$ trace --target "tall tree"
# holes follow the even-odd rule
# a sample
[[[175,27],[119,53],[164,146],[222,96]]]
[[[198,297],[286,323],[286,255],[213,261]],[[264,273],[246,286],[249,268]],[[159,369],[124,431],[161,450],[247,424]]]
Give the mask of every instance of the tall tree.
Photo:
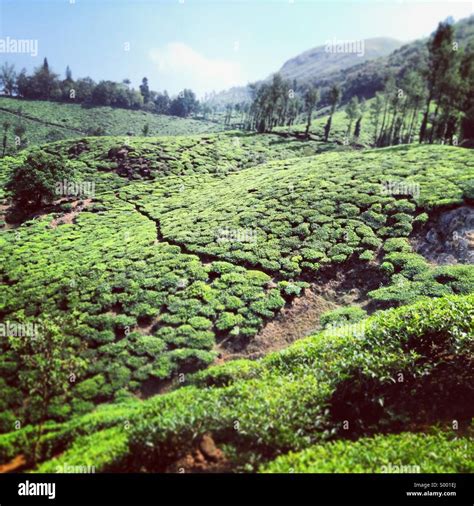
[[[150,91],[147,77],[143,77],[141,85],[139,86],[140,92],[143,97],[143,100],[146,105],[150,100]]]
[[[380,92],[376,92],[375,97],[370,106],[370,114],[371,122],[373,126],[374,130],[374,136],[373,140],[374,146],[377,142],[378,136],[378,128],[380,120],[380,115],[384,105],[383,96]]]
[[[466,49],[461,62],[460,70],[461,78],[461,102],[460,106],[463,112],[461,123],[461,130],[463,139],[474,139],[474,42]]]
[[[154,103],[155,105],[155,111],[159,114],[168,114],[169,112],[170,102],[171,102],[167,92],[166,90],[162,93],[157,93],[155,99]]]
[[[71,181],[75,178],[72,166],[65,160],[38,149],[30,152],[23,165],[16,167],[7,183],[6,188],[12,195],[12,201],[19,209],[37,209],[41,207],[44,202],[49,203],[53,201],[57,197],[56,190],[56,183],[66,180]]]
[[[402,83],[402,88],[407,92],[407,106],[410,111],[411,109],[411,118],[408,119],[406,134],[404,138],[404,142],[411,143],[413,139],[413,133],[416,129],[419,118],[419,113],[426,95],[426,91],[424,82],[420,73],[414,70],[410,70],[406,75]]]
[[[3,151],[2,155],[5,156],[7,147],[8,133],[8,131],[11,125],[9,121],[4,121],[2,125],[3,127],[3,139],[2,143],[3,147]]]
[[[304,97],[306,113],[307,113],[307,121],[305,133],[306,137],[309,138],[309,132],[311,125],[313,111],[319,99],[319,91],[313,87],[309,87],[306,91]]]
[[[426,78],[428,86],[428,91],[425,110],[420,130],[419,142],[425,142],[427,135],[427,128],[430,112],[430,108],[433,100],[438,98],[441,90],[440,86],[444,77],[448,74],[452,66],[454,53],[453,48],[453,28],[450,23],[443,22],[438,25],[437,30],[428,42],[428,67],[426,71]],[[436,113],[433,121],[436,122]]]
[[[33,98],[39,98],[48,100],[52,98],[58,98],[57,95],[59,91],[58,75],[54,73],[50,70],[47,58],[44,58],[43,65],[37,68],[32,76],[33,84]]]
[[[395,95],[397,91],[394,75],[390,74],[385,79],[383,94],[384,102],[382,121],[378,139],[377,140],[377,146],[381,146],[385,145],[387,136],[386,128],[386,124],[388,121],[389,108]]]
[[[360,110],[358,96],[353,96],[345,108],[346,115],[349,121],[346,135],[349,139],[352,127],[353,121],[357,119],[360,115]]]
[[[16,73],[13,64],[9,65],[6,61],[0,68],[0,85],[2,86],[3,90],[6,95],[13,95],[14,89],[15,91]]]
[[[329,116],[327,122],[325,126],[325,131],[324,136],[325,142],[327,142],[330,134],[332,122],[332,118],[335,111],[341,95],[340,89],[337,85],[333,85],[329,91],[329,103],[331,107]]]
[[[354,130],[354,137],[357,141],[359,138],[361,133],[362,123],[363,116],[366,110],[366,104],[365,99],[362,99],[359,105],[359,113],[357,117],[356,124]]]
[[[171,115],[182,117],[187,117],[196,111],[199,105],[199,103],[193,91],[189,89],[185,89],[179,93],[178,96],[171,101],[169,111]]]
[[[16,82],[16,90],[19,96],[26,98],[30,95],[31,91],[31,78],[27,75],[25,67],[23,68],[17,77]]]
[[[36,322],[36,327],[40,330],[33,335],[8,337],[8,344],[17,357],[19,365],[18,379],[20,387],[27,397],[26,409],[28,421],[36,425],[36,430],[32,442],[31,457],[33,464],[41,457],[40,443],[44,425],[48,419],[51,406],[55,398],[66,396],[75,380],[85,370],[86,362],[79,357],[77,347],[73,338],[62,331],[58,322],[44,316]]]

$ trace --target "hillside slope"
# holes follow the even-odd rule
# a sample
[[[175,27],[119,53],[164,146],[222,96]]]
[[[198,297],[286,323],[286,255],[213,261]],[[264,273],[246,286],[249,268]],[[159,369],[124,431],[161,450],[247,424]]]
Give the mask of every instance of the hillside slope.
[[[96,471],[153,471],[158,472],[251,471],[283,454],[307,449],[303,453],[280,458],[265,470],[290,472],[387,472],[387,466],[416,465],[418,472],[472,472],[472,430],[469,426],[474,415],[473,369],[469,367],[474,351],[474,297],[448,297],[382,313],[364,322],[363,335],[355,334],[353,328],[341,329],[338,334],[322,333],[303,340],[284,351],[270,355],[260,361],[232,362],[187,379],[189,385],[144,402],[131,401],[113,406],[105,406],[93,413],[64,424],[51,424],[45,428],[43,461],[36,469],[40,472],[64,472],[76,468],[92,468]],[[0,457],[5,461],[14,456],[19,448],[26,452],[29,427],[0,437]],[[391,437],[383,434],[421,430],[432,434],[422,437],[407,433]],[[453,419],[458,424],[453,432]]]
[[[388,74],[402,75],[406,68],[418,68],[427,57],[426,38],[403,44],[393,39],[380,37],[365,40],[364,56],[358,56],[356,52],[331,53],[325,51],[325,46],[316,47],[292,58],[283,64],[279,71],[283,76],[291,80],[296,79],[298,88],[302,90],[310,83],[324,91],[322,106],[326,105],[325,92],[330,85],[337,84],[342,88],[342,103],[346,102],[355,95],[359,97],[370,98],[383,89],[384,81]],[[454,23],[456,39],[461,49],[474,46],[474,15]],[[240,101],[252,101],[249,86],[221,92],[213,98],[212,102],[223,107],[227,103],[236,103],[235,96]]]
[[[325,78],[334,77],[347,68],[388,55],[403,44],[399,41],[384,37],[378,37],[355,42],[358,44],[356,52],[337,52],[337,46],[332,53],[328,51],[326,45],[316,47],[306,51],[286,61],[278,71],[285,79],[296,80],[299,87],[303,87],[309,82],[319,82]],[[224,108],[228,104],[234,104],[244,102],[251,102],[251,94],[249,86],[239,86],[217,93],[208,99],[208,105]],[[261,82],[271,80],[270,76]]]
[[[36,145],[63,139],[88,135],[119,135],[142,136],[144,125],[148,125],[150,136],[163,136],[172,135],[197,134],[224,130],[223,126],[211,122],[154,114],[148,112],[106,107],[97,107],[85,108],[78,104],[71,104],[0,97],[0,124],[8,121],[11,125],[8,135],[8,150],[13,153],[16,149],[14,128],[22,125],[27,130],[21,140],[22,144]]]
[[[409,43],[397,48],[388,55],[358,63],[343,69],[336,70],[321,77],[315,74],[307,79],[317,86],[324,88],[336,83],[341,87],[343,92],[342,101],[345,102],[355,95],[361,97],[370,98],[374,96],[375,92],[383,89],[384,81],[389,73],[399,77],[409,68],[419,68],[426,59],[427,55],[426,39],[421,39]],[[460,49],[474,46],[474,15],[454,23],[455,37]]]
[[[292,81],[295,79],[300,83],[324,79],[328,76],[358,64],[381,57],[387,56],[401,46],[402,42],[392,39],[384,37],[373,38],[356,41],[356,43],[349,53],[344,46],[344,41],[333,40],[329,40],[326,45],[316,47],[304,52],[285,62],[278,72],[285,78]]]
[[[324,296],[339,278],[349,282],[341,285],[333,301],[339,305],[356,288],[361,304],[368,310],[453,294],[468,294],[474,291],[473,265],[433,266],[411,251],[407,238],[421,227],[436,210],[464,205],[471,197],[474,166],[468,150],[445,146],[403,146],[374,151],[344,151],[304,157],[307,147],[319,145],[276,136],[229,133],[203,136],[158,138],[89,138],[45,145],[44,150],[75,168],[77,180],[95,182],[95,195],[73,202],[59,202],[23,223],[8,223],[0,230],[2,298],[0,309],[4,321],[34,321],[40,315],[50,321],[60,321],[79,345],[87,345],[88,369],[78,380],[71,404],[59,398],[52,406],[50,415],[60,421],[91,410],[97,403],[134,394],[145,397],[161,391],[172,380],[213,363],[221,353],[242,352],[271,319],[309,289]],[[18,388],[17,373],[22,364],[3,340],[1,359],[3,402],[1,429],[7,431],[22,409],[24,393]],[[4,159],[2,179],[24,160],[26,153]],[[384,189],[387,181],[404,182],[413,190],[392,194]],[[320,328],[318,313],[308,330]]]

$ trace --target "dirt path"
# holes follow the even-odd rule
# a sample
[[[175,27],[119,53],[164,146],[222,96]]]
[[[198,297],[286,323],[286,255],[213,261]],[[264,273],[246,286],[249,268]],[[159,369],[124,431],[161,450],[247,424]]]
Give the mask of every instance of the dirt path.
[[[26,460],[24,456],[21,454],[15,457],[9,462],[6,464],[0,465],[0,474],[12,472],[19,470],[26,464]]]

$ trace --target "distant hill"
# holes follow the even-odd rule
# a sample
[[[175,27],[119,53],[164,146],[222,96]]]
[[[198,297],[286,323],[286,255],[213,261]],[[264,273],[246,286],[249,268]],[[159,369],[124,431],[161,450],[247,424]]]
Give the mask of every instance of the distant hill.
[[[389,38],[380,37],[356,41],[352,43],[336,40],[329,40],[328,44],[311,49],[291,59],[284,63],[279,72],[284,78],[302,82],[319,80],[327,76],[358,64],[388,55],[403,45],[403,43],[397,40]]]
[[[403,43],[395,39],[380,37],[357,41],[363,43],[363,52],[337,52],[337,45],[333,53],[328,50],[335,41],[331,40],[331,46],[322,45],[304,52],[285,62],[278,72],[287,79],[292,80],[296,79],[299,85],[309,82],[315,82],[326,76],[332,75],[350,67],[387,55],[400,47]],[[223,108],[227,104],[251,101],[251,95],[249,86],[241,86],[229,89],[216,94],[209,98],[208,103],[214,107]],[[265,79],[269,80],[271,76]]]
[[[361,63],[329,74],[323,79],[318,78],[313,83],[323,88],[337,82],[343,89],[342,102],[346,101],[355,95],[367,98],[374,96],[375,92],[382,89],[385,77],[390,73],[397,75],[403,75],[405,69],[421,66],[428,53],[426,44],[429,39],[419,39],[400,47],[388,55]],[[454,24],[456,40],[461,50],[469,47],[474,51],[474,15],[463,19]]]
[[[374,96],[375,92],[382,89],[384,80],[388,73],[401,74],[406,68],[420,65],[427,55],[426,39],[420,39],[406,44],[391,38],[378,37],[364,40],[363,54],[359,56],[357,51],[349,52],[338,52],[336,46],[336,51],[330,52],[326,50],[326,46],[319,46],[302,53],[285,62],[278,71],[286,78],[291,80],[296,79],[298,88],[302,89],[310,83],[320,88],[323,92],[323,106],[324,104],[324,91],[332,84],[339,84],[343,90],[342,101],[345,102],[355,95],[366,98]],[[474,15],[454,23],[456,38],[460,48],[474,47]],[[227,91],[217,94],[214,98],[216,104],[237,103],[232,99],[237,96],[250,99],[250,92],[248,87],[233,88],[232,94]]]
[[[209,106],[213,107],[217,107],[219,109],[223,109],[228,104],[234,104],[251,101],[251,94],[249,86],[238,86],[216,93],[211,94],[205,101]]]

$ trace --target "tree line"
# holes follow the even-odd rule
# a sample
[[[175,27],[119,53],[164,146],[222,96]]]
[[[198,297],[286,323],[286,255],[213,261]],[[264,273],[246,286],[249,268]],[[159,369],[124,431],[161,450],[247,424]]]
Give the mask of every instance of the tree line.
[[[345,138],[347,142],[358,142],[363,126],[363,120],[367,112],[373,133],[372,144],[379,147],[411,142],[430,143],[434,142],[456,144],[461,140],[474,138],[474,47],[470,46],[463,50],[458,47],[451,21],[441,22],[428,42],[426,57],[422,53],[416,66],[402,68],[398,74],[389,73],[385,78],[383,89],[377,91],[369,107],[356,96],[352,97],[344,107],[347,123]],[[328,106],[328,118],[324,127],[323,137],[326,142],[331,132],[333,116],[341,100],[342,90],[337,84],[325,89],[323,93],[311,86],[305,88],[297,87],[296,81],[291,82],[275,74],[270,82],[251,87],[252,101],[248,107],[245,122],[241,123],[243,128],[260,132],[270,132],[275,126],[291,126],[301,114],[305,115],[306,128],[305,133],[309,137],[313,111],[320,105]]]
[[[14,65],[5,62],[0,68],[0,84],[5,95],[36,100],[44,100],[82,104],[84,106],[109,106],[130,109],[141,109],[151,112],[182,117],[187,117],[199,111],[199,103],[194,92],[189,89],[184,89],[175,97],[171,98],[166,91],[162,92],[157,92],[150,89],[147,77],[143,78],[138,90],[132,89],[130,79],[125,79],[120,83],[108,80],[104,80],[96,83],[89,77],[73,79],[72,72],[68,65],[63,79],[50,68],[47,58],[44,58],[43,64],[37,67],[30,76],[24,68],[17,74]]]
[[[367,114],[373,133],[372,144],[379,147],[412,142],[439,142],[456,144],[463,139],[474,138],[474,47],[468,47],[463,51],[458,47],[452,22],[441,22],[428,42],[426,56],[423,52],[415,62],[401,69],[398,74],[390,73],[385,77],[383,88],[377,91],[368,108],[355,94],[345,106],[347,121],[345,142],[357,142],[362,132]],[[89,77],[74,80],[70,68],[66,69],[65,78],[61,79],[49,68],[47,58],[30,76],[23,70],[17,75],[13,66],[6,63],[0,68],[0,84],[7,95],[28,98],[80,103],[84,106],[113,106],[184,117],[199,113],[206,119],[216,119],[216,109],[205,102],[199,103],[193,91],[186,88],[172,99],[167,92],[157,92],[150,89],[148,79],[144,76],[138,90],[131,88],[128,78],[121,82],[101,81],[97,84]],[[271,81],[250,85],[252,101],[227,105],[221,118],[227,126],[263,133],[272,131],[277,126],[292,126],[297,120],[306,122],[305,134],[309,139],[313,112],[323,105],[328,108],[328,118],[324,127],[323,138],[327,142],[332,129],[333,116],[345,91],[335,84],[322,90],[309,86],[298,86],[298,82],[285,79],[279,74],[275,74]]]
[[[373,143],[378,146],[386,146],[417,141],[421,143],[440,143],[457,144],[461,139],[474,139],[474,47],[470,46],[463,51],[459,48],[455,38],[453,26],[448,22],[439,23],[438,28],[428,42],[428,51],[426,60],[421,62],[418,68],[407,68],[397,79],[392,75],[387,76],[383,90],[377,93],[371,105],[370,114],[374,127],[374,136]]]

